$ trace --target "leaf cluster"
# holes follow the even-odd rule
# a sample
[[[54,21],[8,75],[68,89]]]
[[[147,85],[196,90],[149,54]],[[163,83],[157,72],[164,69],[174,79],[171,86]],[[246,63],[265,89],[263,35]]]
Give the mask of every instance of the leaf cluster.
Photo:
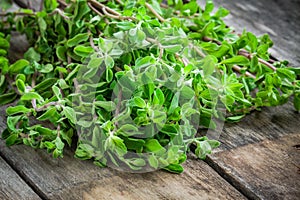
[[[155,0],[148,3],[142,0],[134,1],[107,1],[85,0],[68,1],[44,0],[44,10],[35,13],[30,10],[22,10],[22,17],[15,13],[7,13],[0,24],[0,105],[8,104],[18,99],[16,105],[7,108],[7,127],[1,135],[8,145],[23,143],[34,148],[43,148],[52,153],[54,157],[62,157],[65,146],[76,142],[75,158],[84,159],[93,159],[95,164],[102,167],[111,164],[131,170],[147,170],[163,168],[172,172],[179,173],[183,171],[181,164],[185,161],[191,145],[196,147],[195,154],[202,159],[221,143],[198,134],[198,128],[216,128],[215,120],[237,122],[253,110],[258,110],[265,106],[275,106],[284,104],[293,96],[296,111],[300,110],[300,69],[288,67],[287,61],[275,61],[271,59],[268,50],[273,44],[268,35],[258,37],[246,30],[239,36],[221,19],[230,13],[222,7],[213,13],[214,5],[210,0],[203,9],[193,0],[185,4],[181,0],[169,1],[167,5]],[[20,60],[11,64],[7,58],[11,30],[26,34],[31,46]],[[227,114],[220,109],[220,105],[227,110]]]

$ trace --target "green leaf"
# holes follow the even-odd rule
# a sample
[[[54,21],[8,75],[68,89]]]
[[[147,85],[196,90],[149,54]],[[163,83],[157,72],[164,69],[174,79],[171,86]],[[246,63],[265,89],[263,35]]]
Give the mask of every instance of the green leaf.
[[[276,72],[280,78],[289,80],[290,81],[294,81],[296,78],[295,72],[291,70],[283,68],[278,68],[276,71]]]
[[[137,26],[133,23],[128,21],[121,21],[123,22],[118,22],[116,23],[117,27],[121,29],[122,30],[126,31],[136,27]]]
[[[203,140],[205,141],[200,141],[196,143],[197,145],[197,147],[195,151],[196,156],[201,159],[205,159],[207,154],[210,154],[212,149],[212,148],[207,140]]]
[[[25,84],[23,81],[24,80],[18,79],[16,81],[16,85],[18,89],[21,94],[24,93],[26,89]]]
[[[1,0],[0,5],[0,10],[3,9],[1,10],[6,10],[10,8],[11,6],[12,8],[12,3],[13,5],[12,0]]]
[[[184,168],[179,164],[169,164],[171,165],[167,165],[169,166],[162,168],[170,172],[174,173],[178,173],[178,174],[183,172],[184,170]]]
[[[163,105],[165,101],[165,98],[163,92],[162,93],[161,89],[157,88],[159,89],[157,89],[154,91],[153,100],[153,104],[156,105],[156,104],[159,105]]]
[[[217,59],[213,56],[206,56],[203,60],[203,67],[204,75],[207,76],[211,75],[215,70],[216,62],[217,64]]]
[[[45,147],[49,150],[53,150],[55,148],[55,144],[53,142],[49,142],[47,141],[45,142],[44,143]]]
[[[15,144],[16,143],[18,138],[18,134],[11,134],[6,140],[6,144],[7,146],[11,146]]]
[[[0,95],[0,105],[4,105],[10,103],[14,101],[18,95],[14,92],[9,92],[11,93],[5,93],[7,94]]]
[[[243,56],[235,56],[233,57],[222,61],[221,64],[231,64],[242,65],[246,65],[250,63],[249,59]]]
[[[249,40],[249,43],[248,44],[250,47],[252,53],[256,51],[258,45],[258,41],[257,38],[253,33],[249,32],[248,31],[247,36]]]
[[[27,50],[28,51],[24,53],[24,58],[30,62],[35,62],[33,61],[38,62],[41,60],[41,57],[39,53],[37,53],[33,47],[31,47]]]
[[[47,90],[54,85],[57,81],[57,79],[55,78],[48,78],[46,79],[45,79],[34,87],[35,90],[40,92],[43,91]]]
[[[91,47],[89,46],[85,47],[87,46],[78,45],[80,46],[76,46],[74,49],[74,53],[79,56],[83,57],[87,57],[93,53],[94,51],[95,50]]]
[[[20,113],[25,114],[31,112],[31,109],[29,109],[22,105],[17,105],[19,106],[9,107],[6,109],[6,113],[9,115],[20,114]]]
[[[241,120],[241,119],[245,117],[245,115],[239,115],[241,116],[237,116],[227,117],[227,121],[233,122],[237,122]]]
[[[9,60],[7,58],[0,56],[0,68],[2,72],[2,74],[6,74],[9,70]]]
[[[222,7],[219,7],[216,13],[215,12],[215,17],[220,18],[226,17],[230,12],[226,9]]]
[[[53,65],[48,63],[49,64],[43,65],[42,69],[39,70],[39,72],[44,73],[51,73],[49,72],[53,71]]]
[[[122,138],[115,136],[113,136],[110,138],[111,139],[106,141],[110,141],[109,147],[110,145],[111,150],[116,151],[116,153],[120,156],[122,156],[127,153],[127,148],[123,141],[123,139],[120,139]]]
[[[40,101],[43,101],[43,99],[38,93],[34,92],[27,92],[29,93],[24,93],[21,98],[22,101],[29,101],[33,99],[36,99]]]
[[[0,56],[6,56],[8,52],[6,50],[2,49],[0,49]],[[0,37],[0,39],[1,39],[1,38]]]
[[[164,152],[165,152],[165,150],[158,141],[159,140],[154,139],[150,139],[148,140],[147,140],[144,146],[147,152],[159,153]]]
[[[151,167],[155,168],[153,169],[158,169],[159,165],[158,159],[153,155],[150,155],[148,159],[148,161]]]
[[[59,59],[63,61],[67,61],[66,52],[67,52],[67,48],[64,46],[58,46],[56,49],[56,55]]]
[[[29,65],[29,62],[28,61],[24,59],[19,59],[21,60],[16,61],[14,64],[10,65],[9,70],[10,74],[16,74],[22,72],[25,67]]]
[[[41,121],[49,120],[52,121],[50,120],[55,120],[55,121],[59,119],[60,116],[57,111],[55,107],[51,107],[53,108],[50,108],[40,116],[37,119]]]
[[[116,109],[116,106],[114,102],[110,101],[95,101],[93,104],[98,107],[104,108],[106,111],[110,112]]]
[[[300,111],[300,92],[296,93],[295,92],[294,99],[294,106],[297,111]]]
[[[1,38],[0,36],[0,49],[2,49],[7,50],[10,46],[9,42],[4,38]]]
[[[132,100],[134,101],[134,105],[141,108],[145,108],[146,106],[146,102],[144,101],[145,100],[140,97],[136,97]]]
[[[65,145],[62,141],[60,137],[57,137],[55,141],[56,148],[59,150],[63,150],[63,149]]]
[[[166,52],[171,53],[178,53],[182,48],[182,46],[180,45],[170,45],[166,46],[163,46],[163,48],[164,48]]]
[[[138,43],[142,43],[146,38],[146,35],[142,30],[138,29],[137,32],[137,37],[136,38]]]
[[[57,98],[57,99],[61,100],[59,99],[62,99],[62,95],[60,89],[55,85],[53,85],[52,88],[52,90],[54,94]]]
[[[125,138],[124,141],[125,146],[126,144],[127,149],[134,150],[138,152],[142,152],[144,144],[145,144],[145,141],[141,139],[129,138]]]
[[[131,162],[130,163],[136,166],[141,167],[145,166],[146,164],[145,160],[140,158],[135,159],[131,160]]]
[[[112,57],[110,56],[106,56],[104,60],[105,64],[106,67],[109,68],[113,68],[114,66],[114,61]]]
[[[221,143],[219,141],[213,140],[208,140],[209,145],[210,143],[211,148],[214,148],[212,149],[219,147]]]
[[[72,38],[68,40],[66,44],[67,44],[68,47],[73,47],[77,45],[82,42],[86,42],[89,38],[89,34],[87,33],[80,33],[82,34],[78,34]]]
[[[20,116],[8,116],[7,119],[7,127],[8,127],[10,131],[16,131],[16,125],[20,120],[22,117],[23,116],[18,115]]]
[[[182,98],[190,100],[191,99],[195,96],[195,94],[194,90],[190,87],[185,85],[185,86],[182,87],[181,94],[180,94]]]
[[[75,157],[79,158],[83,160],[89,159],[93,157],[94,153],[94,151],[93,147],[88,144],[79,144],[77,147],[76,151],[75,152]]]
[[[56,148],[53,152],[52,155],[53,153],[53,158],[63,157],[62,152],[62,151]]]
[[[44,2],[44,8],[45,8],[47,12],[51,12],[60,5],[58,4],[57,0],[47,0],[45,1]]]
[[[75,124],[76,122],[76,114],[74,109],[70,107],[64,107],[63,112],[64,115],[69,119],[72,124]]]
[[[99,68],[101,65],[103,61],[103,60],[102,56],[101,58],[92,58],[89,62],[87,67],[90,68]]]
[[[40,30],[41,33],[44,34],[47,28],[47,24],[43,18],[42,17],[38,17],[38,23]]]
[[[135,67],[138,68],[144,68],[149,66],[155,63],[155,59],[154,58],[150,56],[145,56],[147,57],[142,57],[137,59],[135,63]]]

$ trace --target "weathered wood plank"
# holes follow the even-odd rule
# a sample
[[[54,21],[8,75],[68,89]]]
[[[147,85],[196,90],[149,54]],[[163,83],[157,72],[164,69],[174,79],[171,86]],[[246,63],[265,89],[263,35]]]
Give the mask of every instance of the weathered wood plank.
[[[35,200],[40,199],[38,195],[30,188],[6,162],[0,157],[0,199],[3,200],[13,200],[20,199]]]
[[[247,116],[240,122],[232,124],[226,123],[219,139],[222,144],[220,148],[216,149],[216,151],[221,151],[230,149],[245,145],[262,141],[266,139],[274,139],[279,138],[282,136],[299,133],[300,118],[300,114],[295,112],[295,111],[291,101],[285,105],[276,107],[263,108],[261,112],[258,111],[254,112]]]
[[[185,172],[180,175],[171,174],[166,172],[160,171],[144,174],[131,174],[119,172],[111,169],[105,168],[101,169],[95,166],[89,161],[81,161],[73,158],[73,152],[67,150],[63,159],[54,159],[43,150],[33,150],[32,148],[21,145],[8,148],[4,145],[3,140],[0,143],[0,150],[9,161],[30,184],[33,185],[40,195],[46,199],[70,199],[74,200],[79,199],[157,199],[220,199],[245,199],[242,195],[223,179],[210,167],[204,162],[190,158],[185,165]]]
[[[208,162],[220,173],[232,182],[234,186],[244,192],[249,197],[253,199],[300,199],[300,151],[293,146],[300,144],[300,129],[298,134],[288,135],[275,140],[266,140],[262,142],[241,147],[227,151],[217,153],[209,157]]]
[[[273,55],[279,59],[289,60],[292,65],[300,67],[300,36],[299,32],[300,28],[300,12],[299,14],[300,6],[300,0],[291,0],[287,1],[283,0],[266,0],[262,1],[252,0],[233,0],[229,1],[225,0],[213,0],[217,7],[222,6],[230,10],[231,14],[225,18],[225,22],[239,32],[241,32],[245,29],[259,35],[267,33],[271,36],[275,44],[271,51]],[[198,0],[202,5],[205,4],[205,0]]]

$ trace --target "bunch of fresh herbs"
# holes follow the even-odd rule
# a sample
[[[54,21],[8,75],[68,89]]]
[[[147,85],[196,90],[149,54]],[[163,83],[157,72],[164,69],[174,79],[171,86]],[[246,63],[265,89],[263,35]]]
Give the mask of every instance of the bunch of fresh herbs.
[[[25,8],[15,12],[1,14],[0,32],[0,106],[15,101],[15,105],[7,108],[7,128],[3,131],[2,136],[8,146],[21,143],[36,148],[47,149],[55,158],[62,157],[65,146],[76,143],[75,157],[82,159],[93,159],[97,166],[113,166],[132,171],[149,171],[161,168],[178,173],[184,171],[181,165],[185,160],[191,145],[195,145],[195,154],[202,159],[219,145],[219,141],[211,140],[198,131],[202,128],[216,129],[215,120],[236,122],[243,118],[246,114],[265,106],[276,106],[285,104],[292,95],[296,110],[300,111],[300,69],[288,67],[286,61],[281,62],[270,58],[268,50],[273,44],[268,35],[258,37],[246,31],[238,35],[221,20],[230,13],[222,7],[215,12],[213,2],[209,0],[203,9],[193,0],[185,4],[180,0],[168,0],[167,4],[154,0],[149,3],[143,0],[115,0],[111,1],[99,0],[44,0],[44,10],[37,12]],[[31,47],[24,53],[24,58],[10,64],[7,56],[11,31],[17,31],[26,35]],[[7,7],[9,1],[2,1],[0,6]]]

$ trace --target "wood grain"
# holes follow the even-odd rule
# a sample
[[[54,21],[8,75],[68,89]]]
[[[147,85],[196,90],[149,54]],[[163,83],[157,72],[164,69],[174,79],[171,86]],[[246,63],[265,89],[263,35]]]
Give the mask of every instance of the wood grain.
[[[235,186],[252,199],[299,199],[300,195],[300,151],[293,146],[300,144],[300,129],[298,134],[287,135],[275,140],[266,140],[262,142],[241,147],[227,151],[217,153],[210,156],[208,161],[212,166]]]
[[[214,169],[250,199],[297,199],[300,195],[299,190],[300,186],[298,169],[299,163],[299,152],[291,146],[299,143],[299,131],[300,119],[299,114],[295,113],[291,101],[286,105],[274,108],[264,108],[262,112],[255,112],[248,116],[240,124],[227,124],[224,129],[220,138],[222,145],[214,154],[208,157],[207,161],[211,168],[205,163],[191,157],[185,165],[186,171],[180,175],[174,175],[161,171],[145,174],[128,174],[109,169],[99,169],[89,161],[80,161],[73,158],[72,150],[66,150],[64,159],[54,160],[42,150],[35,150],[21,145],[7,148],[1,140],[0,145],[0,153],[37,192],[45,199],[191,199],[244,199],[244,196],[235,189],[217,174]],[[231,11],[231,15],[225,19],[226,23],[234,27],[239,33],[245,28],[257,34],[269,33],[276,44],[271,52],[276,57],[280,59],[288,59],[294,67],[300,65],[300,35],[296,32],[300,30],[299,15],[300,5],[298,0],[285,1],[281,0],[274,1],[270,0],[261,1],[253,0],[214,0],[217,5],[221,4]],[[5,127],[4,120],[0,117],[0,127]],[[2,180],[8,180],[7,176]]]
[[[263,108],[262,111],[256,111],[247,116],[241,121],[237,123],[229,124],[231,123],[226,123],[221,134],[219,139],[222,144],[220,148],[216,149],[216,152],[221,151],[227,150],[241,146],[254,143],[260,142],[267,139],[274,139],[279,138],[286,135],[295,134],[299,133],[300,118],[300,114],[296,112],[291,101],[286,104],[281,106],[275,107]]]
[[[19,177],[17,173],[13,171],[9,165],[0,157],[0,199],[3,200],[15,200],[17,199],[36,200],[40,199],[38,195]]]
[[[93,165],[91,161],[82,161],[78,160],[73,157],[73,152],[67,150],[63,159],[54,159],[43,150],[34,150],[29,147],[21,145],[8,148],[4,145],[3,140],[0,143],[0,150],[4,156],[15,168],[35,189],[45,199],[68,199],[72,200],[87,199],[150,199],[187,199],[191,200],[208,199],[244,199],[246,198],[242,195],[222,178],[210,167],[204,162],[190,158],[185,165],[185,172],[180,175],[171,174],[163,171],[159,171],[145,174],[133,174],[125,173],[106,168],[101,169]]]

